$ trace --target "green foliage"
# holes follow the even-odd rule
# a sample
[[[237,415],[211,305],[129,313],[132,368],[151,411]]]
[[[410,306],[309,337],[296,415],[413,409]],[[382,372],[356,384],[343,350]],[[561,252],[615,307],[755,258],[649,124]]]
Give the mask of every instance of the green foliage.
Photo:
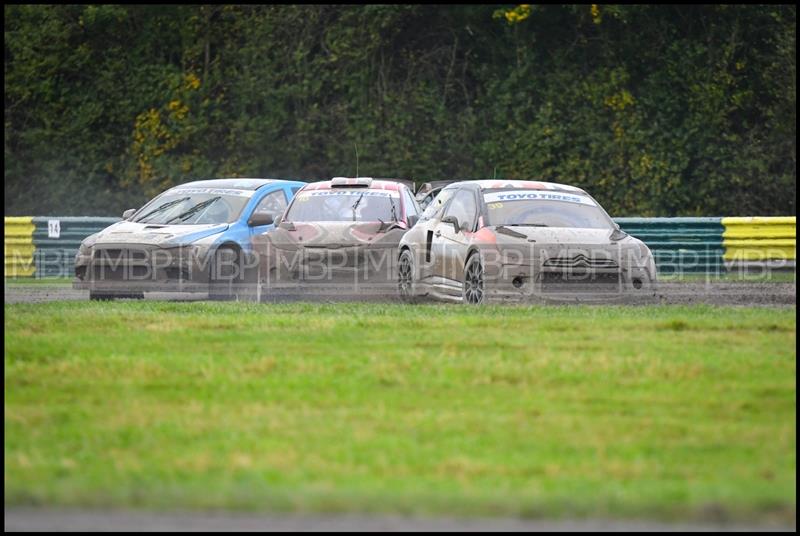
[[[614,215],[771,215],[796,213],[796,7],[790,6],[521,5],[517,6],[232,6],[134,6],[18,5],[5,7],[5,146],[6,214],[116,214],[168,186],[196,178],[245,175],[313,179],[356,174],[356,147],[361,175],[409,177],[418,180],[497,177],[550,179],[586,187]]]

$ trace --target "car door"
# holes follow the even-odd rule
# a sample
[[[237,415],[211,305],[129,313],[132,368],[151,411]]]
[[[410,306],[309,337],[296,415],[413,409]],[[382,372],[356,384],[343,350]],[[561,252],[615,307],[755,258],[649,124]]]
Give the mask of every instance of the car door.
[[[277,188],[263,196],[247,217],[248,220],[252,215],[260,213],[267,213],[272,214],[274,218],[282,214],[285,210],[288,203],[287,196],[283,188]],[[261,225],[248,228],[251,236],[261,234],[273,228],[273,225]]]
[[[422,236],[424,241],[420,264],[422,269],[420,275],[422,280],[435,284],[441,278],[444,271],[444,264],[442,258],[442,240],[436,240],[435,234],[438,230],[440,236],[441,234],[439,227],[441,219],[448,202],[457,191],[457,188],[450,188],[442,191],[425,209],[417,226],[421,228]]]
[[[440,271],[440,275],[455,284],[461,285],[468,244],[468,238],[466,233],[474,231],[477,214],[477,204],[475,193],[469,188],[462,188],[455,194],[445,210],[441,220],[447,219],[450,215],[458,220],[459,226],[457,230],[451,222],[439,221],[434,232],[434,247],[441,256],[441,265],[437,267]]]

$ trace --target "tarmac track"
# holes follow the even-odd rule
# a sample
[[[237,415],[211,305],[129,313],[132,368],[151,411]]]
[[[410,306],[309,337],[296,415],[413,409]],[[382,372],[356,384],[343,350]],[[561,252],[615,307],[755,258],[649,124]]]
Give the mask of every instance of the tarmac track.
[[[722,531],[795,531],[795,525],[776,523],[748,524],[717,522],[670,522],[603,520],[535,520],[504,518],[493,519],[413,518],[394,516],[377,517],[353,515],[313,515],[309,516],[268,514],[184,512],[178,513],[156,513],[137,511],[64,510],[14,507],[4,509],[5,531],[35,531],[40,532],[63,531],[253,531],[375,532],[417,531],[444,532],[520,532],[524,531],[569,532],[599,531],[606,532],[683,531],[699,532]]]
[[[796,282],[740,282],[701,281],[688,283],[684,282],[660,283],[656,297],[628,297],[612,296],[586,301],[587,304],[642,304],[687,305],[698,304],[754,306],[796,306]],[[59,284],[34,284],[14,283],[5,285],[4,303],[34,303],[66,300],[71,301],[85,301],[89,299],[89,291],[72,289],[69,285]],[[298,299],[305,301],[331,302],[340,301],[381,301],[392,302],[397,300],[387,296],[363,296],[325,293],[319,295],[307,294]],[[145,294],[145,300],[191,301],[208,300],[207,294],[199,293],[181,293],[149,292]],[[582,301],[565,301],[559,300],[546,303],[585,303]]]

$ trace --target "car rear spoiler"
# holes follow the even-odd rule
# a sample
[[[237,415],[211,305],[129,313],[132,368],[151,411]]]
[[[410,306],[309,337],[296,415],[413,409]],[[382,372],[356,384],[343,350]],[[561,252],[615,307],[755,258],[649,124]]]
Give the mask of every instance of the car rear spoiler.
[[[331,188],[344,188],[342,187],[352,188],[356,187],[369,188],[374,180],[370,177],[360,177],[356,178],[336,177],[331,180]]]

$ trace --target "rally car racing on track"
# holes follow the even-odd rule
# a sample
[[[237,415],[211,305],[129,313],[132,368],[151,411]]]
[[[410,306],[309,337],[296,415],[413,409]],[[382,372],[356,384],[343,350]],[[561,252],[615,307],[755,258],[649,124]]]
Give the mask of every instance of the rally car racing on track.
[[[258,291],[261,299],[302,295],[310,297],[364,296],[373,295],[394,296],[396,289],[396,264],[398,243],[406,231],[416,223],[420,211],[410,189],[404,184],[390,180],[339,177],[332,180],[308,184],[298,192],[273,230],[253,237],[254,249],[260,259],[257,268]]]
[[[418,224],[405,235],[400,243],[398,266],[398,288],[401,300],[412,301],[424,296],[438,299],[476,304],[507,299],[580,300],[626,296],[653,296],[656,279],[655,263],[651,252],[643,242],[623,232],[596,201],[582,189],[567,185],[545,182],[506,180],[478,180],[457,182],[445,187],[424,211]]]
[[[90,299],[142,298],[145,291],[208,292],[211,299],[230,299],[245,293],[248,287],[244,279],[246,268],[256,259],[251,253],[251,237],[272,228],[275,217],[282,213],[291,198],[306,183],[293,181],[243,178],[209,180],[190,182],[167,190],[139,209],[129,209],[123,215],[123,220],[83,240],[76,257],[74,288],[90,290]]]

